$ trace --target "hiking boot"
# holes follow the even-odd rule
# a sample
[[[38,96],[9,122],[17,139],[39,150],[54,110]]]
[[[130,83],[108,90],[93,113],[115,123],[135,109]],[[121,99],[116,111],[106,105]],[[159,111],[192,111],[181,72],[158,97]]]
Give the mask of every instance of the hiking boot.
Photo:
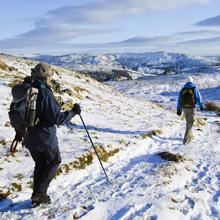
[[[37,193],[33,192],[31,198],[32,201],[37,195]]]
[[[38,193],[36,194],[32,194],[31,200],[32,198],[32,204],[35,205],[46,204],[50,204],[51,202],[50,196],[46,195],[48,194],[42,193]]]
[[[184,144],[188,144],[192,142],[191,141],[195,138],[194,137],[192,134],[184,143]]]

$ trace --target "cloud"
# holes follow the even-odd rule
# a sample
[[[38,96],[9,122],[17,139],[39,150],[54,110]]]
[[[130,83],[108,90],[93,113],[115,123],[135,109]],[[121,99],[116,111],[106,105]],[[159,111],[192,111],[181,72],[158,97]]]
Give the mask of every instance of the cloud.
[[[202,46],[210,44],[218,46],[219,43],[220,45],[220,36],[216,37],[208,38],[198,39],[194,39],[192,40],[179,42],[178,44],[191,45],[200,45]]]
[[[59,23],[68,23],[70,22],[75,24],[90,23],[103,23],[134,15],[138,15],[157,11],[163,11],[170,10],[182,7],[188,6],[192,4],[204,4],[210,2],[210,0],[159,0],[155,1],[149,0],[107,0],[103,1],[103,0],[96,1],[90,2],[84,5],[73,6],[63,7],[48,12],[47,17],[41,20],[36,24],[40,25],[49,24],[55,19]]]
[[[158,46],[162,44],[172,43],[173,39],[173,37],[167,36],[163,36],[147,37],[137,36],[121,41],[117,42],[113,42],[106,44],[109,45],[120,47],[121,46],[126,47],[126,46],[130,47],[147,46],[157,45]]]
[[[10,48],[39,47],[61,44],[77,37],[87,36],[95,34],[101,34],[116,31],[108,28],[109,23],[132,16],[137,16],[157,11],[165,11],[183,7],[195,4],[205,4],[211,1],[209,0],[159,0],[155,1],[149,0],[92,0],[84,4],[63,7],[49,11],[42,17],[35,21],[33,29],[27,32],[10,39],[2,40],[0,42],[0,48]]]
[[[208,35],[220,35],[220,30],[194,30],[196,31],[191,31],[181,32],[177,33],[177,35],[184,36],[199,36],[203,35],[201,36]]]
[[[69,39],[75,38],[79,36],[97,34],[102,34],[117,31],[117,30],[111,29],[107,29],[85,28],[79,28],[79,29],[66,26],[56,26],[52,27],[52,26],[47,28],[45,27],[38,28],[17,36],[17,37],[10,39],[0,40],[0,48],[2,49],[17,48],[21,48],[28,47],[26,48],[36,47],[40,48],[44,47],[48,47],[60,44],[62,45],[64,42],[68,42]]]
[[[213,17],[200,21],[195,24],[195,25],[200,26],[220,26],[220,15]]]
[[[179,44],[194,44],[215,43],[219,43],[220,37],[220,30],[197,30],[193,31],[190,31],[174,33],[173,35],[148,37],[138,36],[137,36],[117,42],[112,42],[108,44],[120,46],[141,46],[146,45],[144,46],[151,45],[160,45],[158,46],[164,45],[168,45],[174,44],[172,45]]]

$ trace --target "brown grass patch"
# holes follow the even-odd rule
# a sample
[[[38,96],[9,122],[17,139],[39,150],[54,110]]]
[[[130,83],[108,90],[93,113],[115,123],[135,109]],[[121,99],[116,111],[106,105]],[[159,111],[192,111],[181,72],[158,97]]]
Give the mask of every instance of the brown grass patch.
[[[78,159],[67,164],[62,164],[59,168],[57,172],[57,176],[58,176],[63,173],[64,174],[66,174],[70,172],[71,170],[76,169],[83,169],[87,166],[92,163],[93,159],[93,153],[91,152],[89,152],[79,157]]]
[[[31,180],[27,182],[28,187],[32,189],[33,189],[33,181]]]
[[[209,111],[213,111],[217,113],[220,113],[220,106],[215,103],[210,101],[211,102],[206,102],[205,105],[205,109]]]
[[[201,128],[201,127],[206,125],[206,122],[207,118],[196,118],[195,122],[195,126],[199,128]]]
[[[150,137],[151,138],[153,136],[157,136],[162,134],[162,131],[158,129],[159,130],[155,130],[149,131],[146,133],[141,134],[142,139],[144,139]]]
[[[74,86],[73,89],[74,89],[76,93],[81,94],[79,93],[85,92],[89,93],[89,91],[88,90],[83,88],[79,86]]]
[[[14,177],[17,178],[19,180],[23,179],[25,177],[21,174],[19,173]]]
[[[59,93],[61,93],[61,85],[58,81],[54,80],[51,80],[52,87],[54,91],[54,92]]]
[[[122,140],[119,140],[119,144],[124,145],[126,145],[127,144],[125,140],[124,139],[120,139]]]
[[[172,161],[177,163],[182,162],[184,162],[186,160],[183,156],[176,154],[165,151],[166,152],[162,152],[155,155],[159,156],[161,159],[168,161]]]
[[[68,88],[65,89],[61,92],[66,93],[70,96],[73,97],[74,94],[72,90]]]
[[[73,107],[73,105],[72,101],[68,101],[64,103],[63,103],[61,107],[62,109],[62,110],[66,111],[70,111]]]
[[[119,148],[115,148],[115,149],[109,151],[105,150],[103,146],[98,146],[97,145],[96,150],[99,156],[101,161],[107,162],[109,157],[111,157],[115,155],[115,154],[119,152]]]
[[[61,107],[64,103],[63,98],[62,99],[61,95],[59,95],[55,94],[54,96],[56,100],[59,104]]]
[[[7,197],[11,194],[9,189],[0,188],[0,201],[7,198]]]
[[[0,138],[0,144],[4,146],[8,145],[7,144],[6,140],[2,138]]]
[[[15,78],[17,79],[15,79],[11,82],[8,83],[8,87],[12,88],[16,85],[20,83],[22,83],[23,79],[24,78],[20,77],[16,76]]]
[[[61,174],[66,174],[75,169],[77,170],[82,169],[84,169],[93,162],[94,158],[95,156],[96,158],[95,152],[93,152],[92,151],[84,154],[75,160],[66,164],[62,164],[59,168],[57,172],[56,176],[58,176]],[[105,150],[103,146],[98,146],[97,145],[96,150],[99,156],[100,160],[105,162],[109,159],[108,158],[113,156],[120,151],[119,150],[118,148],[117,148],[109,151]]]
[[[18,192],[22,191],[22,187],[21,184],[19,184],[15,182],[13,182],[12,184],[11,182],[12,190],[16,191],[20,191]]]
[[[8,71],[8,65],[6,64],[1,60],[0,61],[0,69],[6,71]]]
[[[75,77],[79,79],[81,79],[82,78],[79,73],[75,73]]]
[[[10,121],[6,121],[4,125],[4,127],[11,127]]]
[[[85,154],[78,158],[79,159],[69,164],[72,168],[79,169],[83,169],[87,166],[91,164],[94,158],[92,152],[89,152]]]

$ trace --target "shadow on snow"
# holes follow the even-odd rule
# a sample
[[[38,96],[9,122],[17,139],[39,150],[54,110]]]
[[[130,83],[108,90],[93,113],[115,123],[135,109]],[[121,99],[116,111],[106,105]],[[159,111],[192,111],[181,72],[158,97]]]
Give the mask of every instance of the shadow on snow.
[[[118,130],[110,128],[97,128],[97,127],[90,125],[88,125],[86,126],[88,130],[101,132],[104,133],[109,133],[129,135],[140,135],[145,133],[148,131],[138,131],[122,130]],[[76,125],[71,123],[66,126],[71,130],[75,129],[84,130],[84,127],[81,125]]]
[[[32,208],[32,204],[30,199],[17,202],[14,203],[12,200],[8,199],[5,199],[0,202],[0,213],[7,212],[18,212],[22,210],[27,210],[31,208]]]

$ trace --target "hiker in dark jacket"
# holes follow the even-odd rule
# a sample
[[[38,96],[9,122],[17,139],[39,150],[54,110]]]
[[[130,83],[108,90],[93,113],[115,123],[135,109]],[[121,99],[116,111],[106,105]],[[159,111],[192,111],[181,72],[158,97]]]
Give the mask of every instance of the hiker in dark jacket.
[[[194,137],[192,131],[193,124],[195,119],[195,116],[196,106],[198,106],[202,112],[203,110],[203,106],[202,99],[201,95],[199,91],[193,82],[193,78],[189,76],[188,81],[183,87],[179,93],[178,101],[177,106],[177,115],[181,116],[183,110],[185,116],[186,122],[186,128],[184,137],[183,144],[186,144],[192,141]]]
[[[50,203],[50,198],[47,194],[47,190],[51,181],[55,175],[59,165],[61,162],[61,158],[58,145],[58,140],[56,134],[56,125],[61,125],[70,121],[76,114],[80,114],[81,112],[80,106],[76,103],[70,111],[61,112],[61,108],[60,106],[54,97],[52,89],[50,87],[52,72],[52,70],[50,66],[44,63],[38,63],[32,71],[32,76],[34,80],[34,85],[38,90],[38,94],[36,102],[36,113],[38,121],[36,125],[31,130],[24,138],[24,145],[28,148],[33,159],[35,163],[34,174],[32,201],[33,204]]]

